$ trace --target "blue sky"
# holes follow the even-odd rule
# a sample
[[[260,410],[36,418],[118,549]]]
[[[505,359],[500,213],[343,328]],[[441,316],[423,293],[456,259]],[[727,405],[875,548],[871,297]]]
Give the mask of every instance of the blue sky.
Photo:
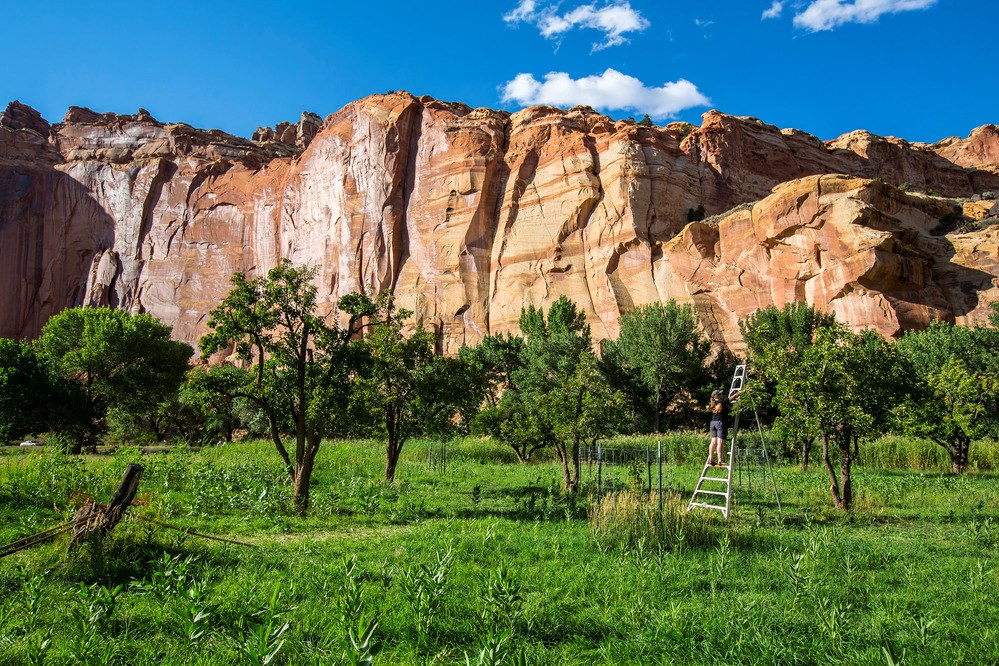
[[[59,121],[70,104],[127,114],[143,106],[159,119],[248,135],[258,126],[297,119],[303,109],[326,115],[365,95],[399,89],[476,106],[516,110],[536,100],[564,105],[585,102],[616,118],[652,114],[660,122],[675,119],[697,123],[709,107],[737,115],[751,115],[782,127],[795,127],[828,139],[858,128],[920,141],[933,141],[999,121],[995,47],[991,35],[999,17],[999,1],[987,0],[707,0],[692,3],[663,0],[535,0],[328,2],[118,2],[14,2],[5,6],[0,35],[5,57],[0,73],[0,103],[15,98],[40,110],[49,121]]]

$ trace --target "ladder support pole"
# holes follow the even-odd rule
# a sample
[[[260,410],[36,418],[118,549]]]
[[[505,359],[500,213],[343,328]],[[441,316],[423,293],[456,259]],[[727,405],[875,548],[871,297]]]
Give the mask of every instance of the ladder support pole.
[[[768,453],[758,413],[754,411],[757,427],[761,440],[763,450],[763,454],[767,469],[769,472],[779,512],[782,514],[782,508],[773,470]]]

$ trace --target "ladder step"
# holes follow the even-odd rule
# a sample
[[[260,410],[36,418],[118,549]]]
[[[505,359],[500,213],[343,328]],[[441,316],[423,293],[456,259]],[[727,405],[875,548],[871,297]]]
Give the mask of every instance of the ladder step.
[[[720,511],[725,512],[725,507],[704,503],[691,503],[688,508],[688,512],[691,508],[697,507],[709,509],[716,509]]]
[[[701,482],[709,481],[718,482],[728,484],[729,482],[728,478],[714,477],[701,477]]]
[[[718,496],[727,497],[729,493],[725,492],[713,491],[709,490],[705,490],[701,489],[696,491],[695,494],[705,494]]]

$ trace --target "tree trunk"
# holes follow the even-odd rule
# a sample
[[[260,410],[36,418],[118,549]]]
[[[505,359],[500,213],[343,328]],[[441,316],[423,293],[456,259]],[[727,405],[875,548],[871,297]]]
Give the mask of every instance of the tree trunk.
[[[826,434],[822,434],[822,457],[824,465],[830,478],[830,491],[836,507],[841,509],[846,508],[843,503],[843,500],[841,496],[836,474],[829,455],[829,436]]]
[[[963,474],[966,470],[969,458],[970,440],[958,440],[951,451],[952,467],[952,473],[956,475]]]
[[[850,450],[850,441],[847,439],[840,443],[840,452],[841,456],[840,465],[840,485],[842,494],[841,503],[838,507],[847,510],[851,509],[852,499],[852,493],[851,470],[852,458]]]
[[[572,477],[570,486],[568,488],[570,492],[574,493],[578,492],[580,476],[579,445],[578,437],[573,439],[572,452]]]
[[[292,499],[295,508],[298,513],[304,515],[307,511],[309,507],[310,483],[313,464],[311,460],[299,466],[296,472]]]
[[[396,415],[387,409],[386,416],[387,444],[386,449],[386,458],[385,481],[390,483],[394,482],[394,477],[400,453],[401,446],[399,440],[399,436]]]
[[[801,441],[801,472],[808,472],[809,456],[811,447],[813,443],[813,439],[809,438]]]
[[[296,462],[296,474],[294,480],[293,503],[297,511],[304,516],[310,506],[310,493],[311,475],[314,469],[314,464],[321,442],[320,438],[311,436],[301,460]]]
[[[562,466],[563,476],[563,488],[568,491],[571,490],[572,482],[568,458],[568,453],[564,445],[556,443],[554,447],[557,453]]]
[[[387,450],[385,476],[385,481],[389,483],[394,482],[394,477],[396,470],[398,459],[398,454],[393,452],[392,448],[388,448]]]

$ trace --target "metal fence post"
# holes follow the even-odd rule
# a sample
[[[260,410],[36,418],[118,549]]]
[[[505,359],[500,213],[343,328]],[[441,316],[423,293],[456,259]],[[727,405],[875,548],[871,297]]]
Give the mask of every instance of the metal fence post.
[[[648,491],[650,495],[652,490],[651,465],[651,447],[647,444],[646,456],[647,474],[647,479]]]
[[[602,444],[597,446],[597,509],[599,510],[602,492],[602,472],[603,450]]]
[[[661,440],[657,443],[658,473],[659,505],[660,519],[662,519],[663,509],[663,481],[662,458],[662,444]]]

